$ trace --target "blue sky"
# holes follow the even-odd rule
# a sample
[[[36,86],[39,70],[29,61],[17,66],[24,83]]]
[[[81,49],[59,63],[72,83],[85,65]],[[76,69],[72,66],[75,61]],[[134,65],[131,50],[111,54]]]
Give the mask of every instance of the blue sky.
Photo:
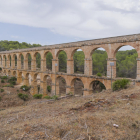
[[[73,0],[69,1],[63,0],[18,0],[0,0],[1,5],[0,6],[0,40],[10,40],[22,42],[33,43],[44,45],[57,44],[71,42],[109,37],[116,36],[131,34],[136,34],[140,32],[140,0],[112,0]],[[132,49],[128,45],[125,49]]]

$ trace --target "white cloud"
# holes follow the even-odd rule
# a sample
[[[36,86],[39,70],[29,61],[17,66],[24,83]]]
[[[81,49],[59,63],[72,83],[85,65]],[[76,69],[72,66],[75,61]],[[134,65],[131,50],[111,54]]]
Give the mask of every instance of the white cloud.
[[[139,19],[140,15],[139,11],[140,11],[140,0],[112,0],[73,0],[69,1],[61,0],[58,1],[54,0],[26,0],[22,1],[16,0],[0,0],[1,5],[0,6],[0,22],[12,23],[17,24],[30,26],[47,28],[56,33],[63,35],[69,36],[73,36],[76,38],[82,38],[87,39],[104,37],[111,36],[126,34],[136,33],[140,31],[140,21]]]

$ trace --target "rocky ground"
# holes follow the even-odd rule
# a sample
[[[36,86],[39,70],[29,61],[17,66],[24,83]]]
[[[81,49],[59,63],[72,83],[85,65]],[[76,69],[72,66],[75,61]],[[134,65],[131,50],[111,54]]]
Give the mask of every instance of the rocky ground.
[[[25,102],[17,97],[17,91],[19,87],[8,89],[13,91],[11,93],[7,92],[5,86],[5,92],[1,93],[2,99],[0,102],[0,140],[63,140],[140,140],[140,87],[132,86],[125,90],[115,92],[111,92],[111,90],[107,90],[100,93],[96,93],[92,95],[84,97],[82,96],[78,97],[72,96],[65,98],[57,100],[37,99],[33,99],[31,95],[27,92],[30,97],[28,101]]]

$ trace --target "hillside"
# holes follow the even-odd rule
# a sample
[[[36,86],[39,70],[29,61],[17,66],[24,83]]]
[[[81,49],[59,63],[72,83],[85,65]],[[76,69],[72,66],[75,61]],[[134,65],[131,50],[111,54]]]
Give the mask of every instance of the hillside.
[[[31,98],[25,102],[17,97],[18,86],[16,86],[14,91],[8,96],[6,92],[2,93],[3,98],[0,102],[0,140],[8,140],[33,140],[37,139],[42,140],[72,140],[100,140],[104,139],[109,140],[139,140],[140,136],[140,87],[136,87],[132,86],[125,90],[115,92],[111,92],[111,90],[102,91],[101,93],[96,93],[92,95],[84,97],[81,96],[79,97],[72,96],[58,100],[36,99]],[[9,106],[2,106],[1,103],[7,102],[6,104],[13,101],[14,103],[9,104]]]

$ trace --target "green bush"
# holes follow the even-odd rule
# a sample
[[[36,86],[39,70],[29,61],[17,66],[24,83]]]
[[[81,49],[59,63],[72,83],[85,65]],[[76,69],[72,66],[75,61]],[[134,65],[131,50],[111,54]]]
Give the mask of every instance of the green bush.
[[[51,86],[47,86],[48,93],[49,92],[51,92]]]
[[[16,85],[17,78],[15,77],[11,77],[8,81],[10,84],[15,85]]]
[[[11,81],[10,84],[15,85],[16,85],[16,81]]]
[[[51,99],[53,99],[57,100],[58,98],[59,97],[55,95],[51,97],[53,98]]]
[[[1,66],[0,68],[0,72],[2,70]]]
[[[4,89],[1,89],[1,92],[4,92]]]
[[[41,94],[36,94],[32,96],[36,99],[41,99],[43,95]]]
[[[31,88],[29,86],[25,85],[21,86],[20,89],[22,89],[23,91],[27,91]]]
[[[1,83],[5,83],[5,82],[2,78]]]
[[[102,74],[98,72],[97,75],[97,76],[102,77]]]
[[[59,97],[55,95],[53,96],[52,97],[47,95],[48,96],[43,97],[46,99],[52,99],[57,100],[58,98]]]
[[[0,78],[2,79],[8,79],[8,77],[7,76],[3,76],[3,77]]]
[[[43,98],[48,99],[52,99],[51,96],[46,96]]]
[[[3,86],[4,87],[10,87],[14,88],[14,85],[11,84]]]
[[[116,80],[113,84],[113,91],[120,90],[121,89],[125,89],[129,86],[130,82],[130,80],[128,79],[121,79],[119,80],[120,79]]]
[[[20,98],[25,101],[28,99],[28,95],[26,94],[19,93],[18,96]]]

